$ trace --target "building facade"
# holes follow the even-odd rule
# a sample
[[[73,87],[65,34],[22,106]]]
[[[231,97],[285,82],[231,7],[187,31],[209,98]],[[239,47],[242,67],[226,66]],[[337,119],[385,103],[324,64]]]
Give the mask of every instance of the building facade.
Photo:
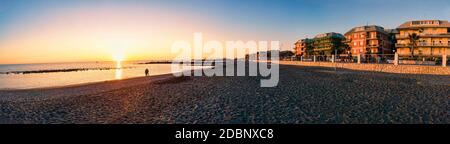
[[[312,45],[314,40],[313,39],[305,38],[307,39],[302,39],[296,42],[295,45],[295,56],[300,57],[300,56],[304,56],[308,54],[308,50],[309,52],[312,48]]]
[[[345,38],[342,34],[333,32],[329,32],[331,33],[327,33],[316,35],[312,44],[312,49],[310,54],[308,55],[334,55],[335,53],[335,49],[338,54],[341,54],[344,49],[344,43]]]
[[[414,56],[440,56],[444,54],[450,55],[450,22],[443,20],[419,20],[417,21],[409,21],[404,23],[396,29],[400,32],[396,36],[397,43],[396,48],[400,56],[410,56],[413,54]],[[414,34],[418,37],[412,38]],[[413,53],[411,51],[413,48]]]
[[[350,47],[350,51],[346,52],[348,53],[355,54],[392,54],[393,52],[394,44],[393,39],[390,34],[393,31],[389,30],[386,30],[382,27],[374,25],[369,25],[371,26],[362,26],[353,28],[346,33],[345,34],[346,40],[346,44]]]

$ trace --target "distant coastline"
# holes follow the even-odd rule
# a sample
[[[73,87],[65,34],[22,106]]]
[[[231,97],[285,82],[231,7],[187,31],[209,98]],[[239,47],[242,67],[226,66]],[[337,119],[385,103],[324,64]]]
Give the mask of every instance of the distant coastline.
[[[65,72],[74,72],[81,71],[98,70],[105,70],[122,69],[126,69],[135,68],[133,67],[127,67],[115,68],[106,67],[102,68],[81,68],[63,69],[56,69],[44,70],[40,70],[22,71],[16,71],[0,72],[0,74],[29,74],[44,73],[48,73]]]

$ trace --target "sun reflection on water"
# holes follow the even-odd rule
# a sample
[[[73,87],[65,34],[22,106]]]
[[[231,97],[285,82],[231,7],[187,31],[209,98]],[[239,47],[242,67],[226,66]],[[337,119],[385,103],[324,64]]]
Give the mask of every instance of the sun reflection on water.
[[[117,61],[116,64],[115,75],[115,79],[122,79],[122,66],[121,61]]]

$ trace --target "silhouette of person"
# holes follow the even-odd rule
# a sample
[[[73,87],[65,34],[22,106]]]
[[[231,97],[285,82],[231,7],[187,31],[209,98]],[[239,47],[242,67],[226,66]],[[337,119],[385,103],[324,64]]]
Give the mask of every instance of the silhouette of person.
[[[145,69],[145,76],[148,76],[149,74],[149,69]]]

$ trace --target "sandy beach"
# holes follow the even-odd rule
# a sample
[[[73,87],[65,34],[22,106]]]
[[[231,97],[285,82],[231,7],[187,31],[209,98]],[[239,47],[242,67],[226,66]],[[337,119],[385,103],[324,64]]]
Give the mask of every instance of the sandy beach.
[[[0,90],[0,123],[148,123],[152,124],[167,123],[198,123],[202,124],[217,123],[221,124],[236,123],[264,124],[281,123],[423,123],[450,123],[449,110],[450,76],[399,74],[357,71],[342,69],[335,70],[331,68],[280,65],[280,80],[277,87],[269,88],[261,88],[259,84],[261,77],[173,77],[171,74],[95,83],[54,88],[22,90]]]

